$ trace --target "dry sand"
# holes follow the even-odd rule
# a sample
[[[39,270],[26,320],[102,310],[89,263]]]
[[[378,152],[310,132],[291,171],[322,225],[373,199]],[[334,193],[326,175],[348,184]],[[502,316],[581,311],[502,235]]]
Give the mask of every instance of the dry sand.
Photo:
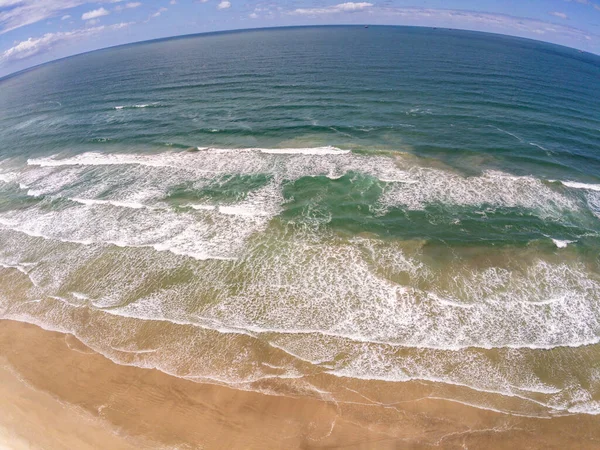
[[[370,403],[364,395],[360,401],[349,398],[342,402],[259,394],[176,378],[155,370],[119,365],[92,351],[72,336],[44,330],[36,326],[0,319],[0,448],[23,449],[119,449],[148,448],[210,449],[335,448],[494,448],[585,449],[600,448],[600,417],[583,415],[545,419],[526,418],[479,409],[444,400],[423,398],[423,388],[417,383],[396,383],[394,388],[407,399],[383,405]],[[391,389],[388,384],[373,388]]]

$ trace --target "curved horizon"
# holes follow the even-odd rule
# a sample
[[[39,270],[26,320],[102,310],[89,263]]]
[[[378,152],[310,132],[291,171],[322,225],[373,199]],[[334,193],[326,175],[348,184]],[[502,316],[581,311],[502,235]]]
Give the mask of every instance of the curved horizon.
[[[496,34],[545,42],[600,55],[600,3],[590,0],[557,0],[531,2],[527,5],[510,5],[489,1],[455,0],[450,4],[439,1],[407,3],[402,0],[359,2],[321,2],[316,6],[304,1],[276,4],[250,0],[225,1],[213,0],[199,0],[187,5],[174,0],[147,1],[121,0],[102,0],[90,3],[85,0],[52,0],[41,6],[33,0],[0,0],[0,78],[46,63],[87,52],[123,45],[207,33],[290,27],[354,25],[435,27]]]
[[[518,36],[507,34],[456,28],[426,26],[408,25],[391,25],[369,24],[365,23],[364,25],[352,24],[297,25],[232,29],[176,35],[137,41],[127,42],[84,51],[60,57],[29,66],[19,70],[0,76],[0,81],[7,79],[40,67],[83,55],[122,47],[140,45],[156,42],[207,36],[234,33],[254,32],[265,30],[278,30],[308,28],[349,27],[355,27],[359,28],[368,27],[413,28],[427,30],[432,30],[441,29],[453,31],[509,38],[553,46],[567,50],[576,51],[591,56],[599,58],[600,63],[600,53],[596,53],[582,50],[578,48],[537,39]]]

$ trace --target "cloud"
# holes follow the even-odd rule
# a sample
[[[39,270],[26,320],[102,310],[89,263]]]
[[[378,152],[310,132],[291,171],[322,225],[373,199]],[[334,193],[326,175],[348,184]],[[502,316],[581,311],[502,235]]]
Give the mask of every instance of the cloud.
[[[140,2],[129,2],[124,5],[118,5],[113,9],[116,11],[121,11],[125,9],[131,9],[136,8],[142,5],[142,3]]]
[[[221,10],[223,9],[227,9],[231,7],[231,3],[229,1],[225,0],[223,0],[217,5],[217,9]]]
[[[17,60],[22,60],[48,51],[56,45],[60,43],[72,40],[84,38],[93,35],[109,30],[117,30],[127,27],[134,22],[120,23],[109,26],[101,26],[90,28],[86,28],[78,29],[67,32],[63,32],[47,33],[40,37],[35,38],[31,37],[26,40],[17,43],[12,47],[0,54],[0,64],[10,61]]]
[[[566,0],[564,1],[577,3],[581,4],[591,6],[597,10],[600,11],[600,4],[595,3],[589,0]]]
[[[177,0],[170,0],[169,4],[171,5],[175,5],[177,4]]]
[[[62,11],[84,4],[87,0],[0,0],[0,33],[4,33],[43,20],[60,15]]]
[[[550,12],[549,14],[562,19],[568,19],[568,18],[567,14],[560,12]]]
[[[67,15],[69,14],[65,15],[60,19],[62,20],[66,20],[71,18],[71,15]]]
[[[589,41],[594,34],[569,26],[550,23],[545,21],[492,13],[483,13],[475,11],[419,8],[405,8],[383,7],[373,11],[379,17],[383,17],[387,23],[432,26],[440,26],[500,33],[525,37],[544,36],[543,40],[569,45],[575,45],[574,41],[579,42]]]
[[[161,8],[151,15],[148,20],[152,18],[155,18],[161,16],[162,13],[168,11],[168,8],[162,7]]]
[[[347,2],[331,6],[319,8],[301,8],[293,10],[288,14],[295,15],[319,15],[340,13],[351,12],[355,12],[364,10],[373,6],[373,3],[363,2]]]
[[[108,15],[111,13],[109,11],[102,7],[101,8],[84,13],[81,17],[82,20],[89,20],[98,18],[104,16]]]
[[[255,19],[259,17],[257,13],[253,12],[254,13],[249,14],[249,17],[253,19]]]

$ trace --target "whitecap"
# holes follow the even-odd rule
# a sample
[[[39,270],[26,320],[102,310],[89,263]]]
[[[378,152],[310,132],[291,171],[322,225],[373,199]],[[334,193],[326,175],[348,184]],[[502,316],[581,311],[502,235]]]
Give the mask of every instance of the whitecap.
[[[569,245],[568,244],[576,242],[577,241],[569,240],[562,240],[551,238],[553,242],[556,246],[558,248],[565,248]]]
[[[565,181],[559,180],[559,182],[565,186],[576,189],[581,189],[585,190],[598,191],[600,192],[600,184],[592,184],[573,181]],[[548,181],[553,182],[558,181],[556,180],[550,180]]]
[[[342,155],[350,153],[350,150],[342,150],[338,148],[330,146],[325,147],[305,148],[270,149],[259,149],[260,152],[268,154],[287,154],[310,155]]]
[[[17,178],[18,174],[13,172],[6,172],[4,173],[0,173],[0,182],[8,183],[13,181],[13,180]]]
[[[72,197],[68,200],[86,205],[108,205],[125,208],[137,209],[146,208],[151,209],[155,209],[153,207],[136,202],[131,202],[112,200],[88,199]]]
[[[181,206],[183,207],[181,208],[191,208],[197,210],[205,210],[209,211],[217,209],[215,205],[199,204],[186,204]]]

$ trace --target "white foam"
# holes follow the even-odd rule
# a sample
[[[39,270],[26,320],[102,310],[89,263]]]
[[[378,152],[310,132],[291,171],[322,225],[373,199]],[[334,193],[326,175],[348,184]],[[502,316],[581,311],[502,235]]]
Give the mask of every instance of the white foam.
[[[86,245],[112,245],[135,248],[149,247],[159,251],[167,251],[201,260],[211,259],[234,260],[243,248],[246,239],[266,226],[267,217],[222,216],[218,218],[205,219],[195,216],[179,214],[166,210],[133,209],[131,214],[124,216],[117,211],[105,211],[102,215],[102,220],[98,221],[94,209],[105,205],[92,204],[52,212],[30,211],[20,211],[0,218],[0,225],[7,229],[18,231],[30,236],[64,242]]]
[[[587,204],[592,213],[597,217],[600,218],[600,193],[595,191],[587,191],[586,196]]]
[[[17,178],[18,174],[13,172],[6,172],[4,173],[0,173],[0,182],[8,183],[13,181],[13,180]]]
[[[460,404],[480,409],[513,416],[530,418],[543,419],[549,419],[556,416],[556,413],[549,417],[541,415],[536,414],[525,414],[519,413],[513,410],[505,410],[496,408],[473,401],[469,402],[450,398],[434,396],[429,396],[424,399],[435,400],[439,400],[451,402]]]
[[[112,346],[111,347],[112,349],[117,351],[119,352],[137,354],[142,354],[155,353],[160,350],[158,349],[129,349],[119,348]]]
[[[559,248],[566,248],[570,242],[571,243],[575,242],[577,241],[569,240],[561,240],[552,238],[552,240],[558,249]]]
[[[86,199],[73,197],[68,199],[69,200],[86,205],[109,205],[119,207],[135,209],[139,209],[143,208],[154,209],[153,207],[145,205],[141,203],[135,202],[129,202],[112,200]]]
[[[209,211],[217,209],[215,205],[197,204],[184,204],[186,205],[182,205],[182,207],[188,207],[197,210],[207,210]]]
[[[580,189],[587,190],[596,191],[600,192],[600,184],[591,184],[572,181],[561,181],[559,182],[568,187],[576,189]],[[548,180],[552,182],[557,180]]]
[[[520,142],[524,142],[524,140],[522,138],[515,134],[511,132],[507,131],[495,126],[489,125],[487,126],[494,128],[499,131],[506,134],[511,136],[518,140]]]
[[[33,170],[24,170],[19,177],[19,184],[21,189],[28,190],[27,194],[31,196],[38,197],[46,195],[64,195],[72,185],[80,185],[84,175],[83,168],[76,167],[44,168],[37,167]]]
[[[313,155],[317,156],[332,155],[344,155],[352,152],[349,150],[344,150],[331,146],[326,146],[324,147],[298,148],[243,148],[239,149],[225,148],[197,147],[197,151],[216,154],[231,153],[243,154],[244,153],[259,153],[275,155]]]
[[[600,415],[600,401],[591,401],[583,403],[577,404],[568,408],[569,413],[579,414]]]
[[[421,209],[427,204],[439,202],[460,205],[488,204],[502,206],[532,208],[557,217],[562,210],[574,210],[582,206],[574,200],[554,191],[533,177],[518,177],[497,171],[488,171],[478,177],[465,177],[446,171],[411,166],[404,168],[393,159],[388,157],[366,157],[350,153],[345,150],[343,154],[311,149],[306,152],[297,153],[298,149],[278,151],[278,155],[271,153],[264,153],[263,149],[250,149],[241,151],[230,151],[232,158],[225,161],[210,158],[199,161],[192,154],[180,163],[171,158],[160,158],[168,165],[175,167],[185,166],[186,170],[197,170],[203,176],[211,176],[228,171],[241,174],[274,173],[276,179],[297,179],[304,176],[313,176],[324,175],[332,179],[336,179],[351,171],[364,173],[378,178],[391,184],[382,197],[382,203],[392,205],[400,200],[399,205],[410,208]],[[208,154],[217,156],[219,151],[227,150],[210,149]],[[152,164],[157,161],[145,161],[144,164]],[[398,190],[405,190],[399,197]],[[266,159],[259,155],[265,154]],[[321,157],[315,160],[314,156]]]
[[[554,190],[538,179],[528,176],[514,176],[498,171],[486,171],[481,176],[465,177],[449,171],[420,167],[404,160],[401,153],[394,158],[383,156],[364,156],[331,147],[319,147],[303,149],[226,149],[204,148],[199,153],[181,152],[169,152],[157,154],[114,154],[86,153],[69,158],[58,159],[54,157],[30,159],[28,165],[46,167],[127,166],[135,165],[152,171],[144,176],[141,171],[132,182],[148,184],[148,179],[158,183],[165,178],[173,183],[194,180],[211,179],[228,174],[250,175],[255,174],[271,174],[275,182],[281,184],[283,180],[293,180],[308,176],[326,176],[334,180],[349,172],[357,172],[376,177],[387,184],[379,202],[383,212],[389,207],[399,207],[409,209],[422,209],[433,203],[445,205],[472,206],[486,205],[494,207],[515,207],[531,209],[544,218],[549,216],[562,220],[565,210],[574,211],[584,206],[580,200]],[[160,172],[154,172],[154,168],[165,169]]]
[[[254,209],[241,206],[219,206],[219,212],[223,214],[231,215],[250,216],[258,216],[266,214],[264,212],[258,211]]]
[[[277,154],[310,155],[342,155],[350,153],[350,150],[343,150],[330,146],[325,147],[307,148],[270,149],[259,149],[260,152],[268,154]]]
[[[106,165],[122,165],[135,164],[153,167],[165,167],[198,168],[204,165],[210,166],[213,161],[202,161],[194,153],[186,152],[172,152],[152,155],[136,154],[108,154],[89,152],[72,157],[58,159],[54,157],[32,158],[27,161],[28,165],[46,167],[76,166],[81,165],[85,166]],[[198,147],[199,152],[216,155],[220,155],[225,153],[237,155],[244,154],[287,155],[322,156],[332,156],[349,154],[351,150],[341,150],[334,147],[299,148],[277,149],[253,148],[235,149]],[[244,160],[232,161],[238,167],[244,164]],[[208,173],[212,171],[207,168]]]
[[[127,106],[123,105],[115,106],[114,108],[115,110],[119,110],[133,108],[145,108],[153,105],[155,104],[134,104],[136,105]]]
[[[26,275],[28,275],[29,270],[28,269],[28,265],[24,264],[14,263],[9,263],[0,261],[0,267],[17,270],[22,273]]]
[[[534,146],[544,151],[548,154],[552,153],[551,152],[551,151],[539,144],[532,142],[530,142],[529,145]]]
[[[465,177],[453,173],[430,169],[418,169],[411,171],[408,184],[403,179],[387,188],[380,201],[385,207],[401,206],[411,209],[423,209],[426,205],[431,204],[466,206],[487,205],[498,207],[517,207],[535,210],[544,217],[548,215],[559,218],[562,210],[577,210],[580,206],[576,201],[554,191],[549,187],[544,185],[541,180],[527,176],[514,176],[498,171],[485,171],[481,176]]]
[[[358,376],[355,374],[350,374],[343,370],[328,370],[327,373],[334,376],[342,378],[352,378],[371,381],[402,382],[415,381],[422,381],[434,383],[439,383],[462,387],[482,393],[493,394],[509,397],[514,397],[546,407],[549,407],[549,405],[519,394],[514,392],[492,389],[488,389],[481,387],[477,387],[464,383],[456,382],[443,378],[431,377],[423,376],[425,377],[417,376],[413,377],[407,376],[399,377],[395,376],[391,377],[385,376],[372,376],[368,375],[362,376]]]

